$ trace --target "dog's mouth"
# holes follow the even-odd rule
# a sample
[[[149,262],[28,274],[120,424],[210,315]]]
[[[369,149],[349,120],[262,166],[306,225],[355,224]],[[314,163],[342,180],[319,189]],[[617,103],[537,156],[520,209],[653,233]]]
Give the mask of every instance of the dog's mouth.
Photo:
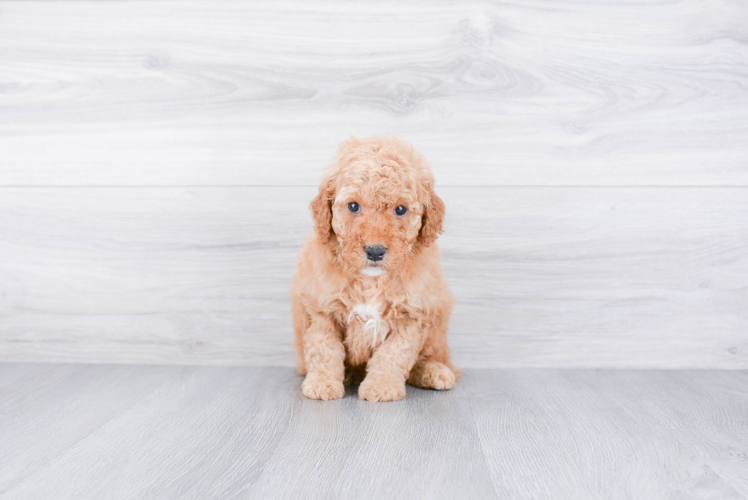
[[[385,269],[378,264],[374,263],[371,263],[362,270],[362,274],[366,276],[372,277],[376,277],[381,276],[387,273]]]

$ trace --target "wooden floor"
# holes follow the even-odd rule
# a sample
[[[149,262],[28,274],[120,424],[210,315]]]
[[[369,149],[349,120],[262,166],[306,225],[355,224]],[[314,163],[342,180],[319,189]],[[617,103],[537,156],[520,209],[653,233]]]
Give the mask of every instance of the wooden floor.
[[[442,393],[409,388],[406,401],[376,404],[358,401],[351,390],[345,399],[332,402],[307,401],[299,392],[300,377],[291,368],[198,367],[102,365],[0,364],[0,496],[4,499],[55,498],[473,498],[748,498],[748,373],[741,371],[523,370],[468,370],[454,390]]]

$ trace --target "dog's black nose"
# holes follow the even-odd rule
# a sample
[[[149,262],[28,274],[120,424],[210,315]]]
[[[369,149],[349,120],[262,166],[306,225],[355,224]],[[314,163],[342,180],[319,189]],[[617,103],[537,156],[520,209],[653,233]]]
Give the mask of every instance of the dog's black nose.
[[[368,246],[364,248],[367,255],[368,260],[375,262],[380,261],[384,258],[384,256],[387,250],[384,246]]]

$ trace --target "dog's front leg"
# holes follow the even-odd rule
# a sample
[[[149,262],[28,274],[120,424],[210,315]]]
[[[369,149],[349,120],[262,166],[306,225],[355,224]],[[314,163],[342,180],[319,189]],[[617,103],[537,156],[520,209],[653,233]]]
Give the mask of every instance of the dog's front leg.
[[[374,402],[393,401],[403,399],[406,393],[405,384],[411,370],[423,346],[424,340],[416,321],[408,320],[403,324],[399,325],[378,348],[367,363],[367,373],[366,377],[359,387],[359,398]]]
[[[343,382],[345,373],[344,361],[345,357],[345,350],[340,333],[331,318],[318,314],[312,318],[312,323],[303,336],[304,359],[307,371],[302,387],[303,395],[311,399],[329,400],[342,398],[345,394]]]

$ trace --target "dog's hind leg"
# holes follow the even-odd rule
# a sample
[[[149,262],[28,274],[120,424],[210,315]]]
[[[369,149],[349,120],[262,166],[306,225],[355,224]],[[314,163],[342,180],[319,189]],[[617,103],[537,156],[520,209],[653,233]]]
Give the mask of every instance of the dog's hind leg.
[[[456,382],[456,376],[450,367],[441,362],[432,360],[419,361],[413,366],[408,379],[408,383],[415,386],[427,389],[447,390],[452,388]]]
[[[428,337],[420,354],[408,377],[408,383],[417,387],[441,390],[451,389],[455,384],[461,372],[453,366],[449,359],[450,355],[448,345],[446,341],[446,324],[436,334]]]

